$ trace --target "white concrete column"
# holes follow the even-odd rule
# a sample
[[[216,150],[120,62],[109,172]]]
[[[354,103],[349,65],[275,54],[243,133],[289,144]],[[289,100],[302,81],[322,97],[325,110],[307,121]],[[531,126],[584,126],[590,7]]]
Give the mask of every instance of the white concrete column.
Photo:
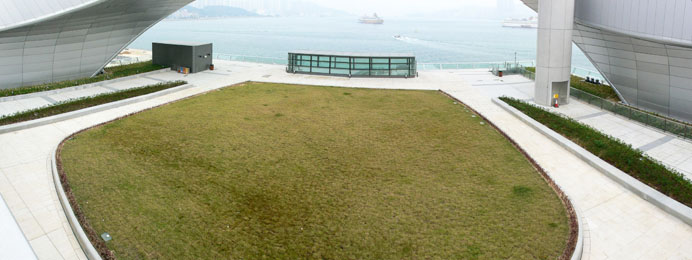
[[[559,93],[561,105],[567,102],[569,94],[569,84],[571,72],[572,44],[574,18],[575,0],[540,0],[538,6],[538,15],[539,23],[538,30],[535,97],[534,100],[538,105],[550,106],[554,95]]]

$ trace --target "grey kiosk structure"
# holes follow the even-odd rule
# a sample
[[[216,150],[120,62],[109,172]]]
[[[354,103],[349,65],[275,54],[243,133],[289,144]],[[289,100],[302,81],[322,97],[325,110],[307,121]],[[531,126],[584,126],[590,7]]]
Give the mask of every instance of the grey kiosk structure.
[[[195,73],[207,70],[213,65],[213,47],[211,43],[182,42],[173,41],[169,42],[156,42],[152,43],[153,61],[154,64],[165,66],[170,66],[172,70],[178,71],[181,67],[189,68],[191,73]]]

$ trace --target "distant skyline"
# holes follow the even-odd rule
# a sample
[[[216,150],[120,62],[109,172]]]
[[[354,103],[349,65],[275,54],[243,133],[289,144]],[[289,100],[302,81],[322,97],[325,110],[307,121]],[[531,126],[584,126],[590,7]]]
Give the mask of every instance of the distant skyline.
[[[528,14],[532,14],[531,10],[523,5],[520,0],[427,0],[423,1],[419,0],[351,0],[347,1],[339,0],[306,0],[326,7],[341,10],[355,14],[363,14],[377,12],[386,16],[403,16],[418,13],[431,13],[448,11],[456,9],[462,9],[468,7],[480,7],[498,10],[517,10],[526,12]]]
[[[345,14],[359,15],[375,13],[385,17],[418,16],[431,16],[443,18],[439,16],[472,16],[476,18],[483,17],[494,18],[514,16],[528,16],[536,14],[518,0],[389,0],[351,0],[347,1],[341,0],[198,0],[190,5],[197,7],[213,5],[219,5],[239,7],[265,15],[285,15],[289,13],[293,15],[300,14],[300,9],[309,9],[308,13],[328,13],[328,9],[341,11]]]

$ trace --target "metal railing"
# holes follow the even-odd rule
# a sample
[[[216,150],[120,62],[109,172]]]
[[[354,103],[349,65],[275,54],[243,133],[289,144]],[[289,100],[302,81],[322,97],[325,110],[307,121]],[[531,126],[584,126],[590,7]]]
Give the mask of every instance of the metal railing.
[[[573,75],[579,76],[580,77],[585,78],[589,77],[590,78],[597,79],[601,82],[605,84],[606,84],[606,82],[604,78],[599,72],[586,69],[579,67],[573,67],[571,73]]]
[[[436,70],[459,69],[492,69],[498,66],[504,66],[507,64],[516,64],[513,62],[500,61],[502,62],[469,62],[447,63],[417,63],[418,70]],[[527,60],[525,61],[518,61],[515,63],[524,66],[534,66],[535,62],[531,60]]]
[[[512,65],[517,64],[523,67],[535,67],[535,60],[521,60],[523,61],[509,62],[505,61],[491,62],[465,62],[443,63],[417,63],[417,70],[437,70],[460,69],[492,69],[498,66],[504,70],[508,64]],[[287,65],[287,59],[284,58],[272,57],[252,56],[220,53],[213,54],[215,59],[246,62],[282,65]],[[599,72],[577,67],[572,67],[572,74],[578,76],[585,78],[588,77],[597,79],[605,83],[604,79]],[[530,79],[536,79],[532,72],[525,70],[515,74],[521,74]]]
[[[511,62],[507,62],[504,61],[500,62],[467,62],[445,63],[417,63],[417,70],[436,70],[459,69],[491,69],[497,65],[503,66]],[[247,62],[268,64],[287,65],[287,59],[283,58],[239,55],[222,53],[216,53],[212,55],[216,59],[232,61],[238,61]],[[535,61],[531,60],[517,61],[521,66],[535,66]],[[515,64],[512,61],[511,64]]]
[[[609,111],[627,118],[678,136],[688,139],[692,139],[692,125],[687,124],[671,119],[640,110],[626,105],[610,101],[574,88],[571,88],[571,96],[588,103],[599,107],[603,110]]]
[[[584,78],[588,77],[596,79],[599,79],[602,84],[607,85],[608,83],[603,78],[600,73],[586,69],[584,69],[579,67],[576,67],[572,68],[572,75],[578,76]],[[524,67],[522,72],[517,74],[522,74],[523,76],[528,78],[532,80],[535,80],[535,73],[527,70]]]
[[[238,61],[256,63],[268,64],[287,65],[287,59],[285,58],[268,57],[254,56],[250,56],[230,54],[220,53],[216,53],[212,55],[216,59],[232,61]]]
[[[127,65],[142,62],[151,60],[151,58],[138,57],[126,56],[118,56],[115,58],[110,62],[106,65],[107,68],[117,66]]]

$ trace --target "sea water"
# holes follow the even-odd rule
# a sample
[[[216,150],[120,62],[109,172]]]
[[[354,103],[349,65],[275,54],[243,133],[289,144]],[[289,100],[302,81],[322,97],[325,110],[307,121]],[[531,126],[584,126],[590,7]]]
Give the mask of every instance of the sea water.
[[[261,17],[196,20],[164,20],[153,27],[131,44],[130,48],[150,50],[152,41],[182,41],[209,42],[214,43],[214,52],[248,56],[271,57],[285,60],[289,51],[302,50],[380,53],[414,53],[420,63],[457,63],[514,61],[516,53],[516,60],[536,60],[537,29],[502,27],[502,20],[487,20],[469,19],[447,20],[416,18],[388,18],[383,25],[359,24],[356,17]],[[581,51],[574,45],[572,66],[595,71],[595,69]]]

